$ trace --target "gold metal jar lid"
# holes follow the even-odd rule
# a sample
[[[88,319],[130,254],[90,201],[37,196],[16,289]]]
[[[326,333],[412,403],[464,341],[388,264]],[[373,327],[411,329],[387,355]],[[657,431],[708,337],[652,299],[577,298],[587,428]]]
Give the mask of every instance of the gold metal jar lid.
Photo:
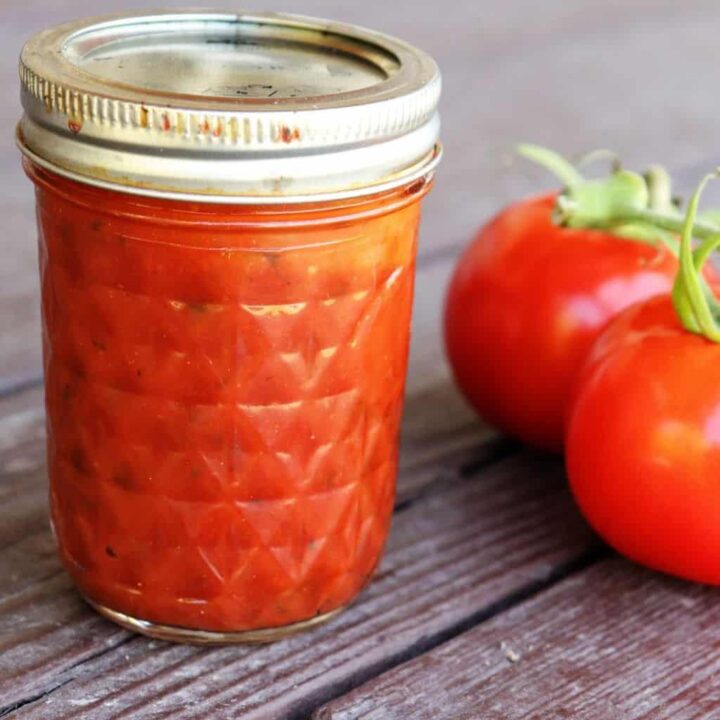
[[[293,202],[374,193],[431,173],[438,160],[440,74],[430,56],[397,39],[354,26],[282,14],[229,14],[225,12],[167,12],[76,21],[38,33],[23,48],[20,65],[24,114],[18,128],[18,145],[33,161],[60,174],[93,185],[140,194],[217,202]]]

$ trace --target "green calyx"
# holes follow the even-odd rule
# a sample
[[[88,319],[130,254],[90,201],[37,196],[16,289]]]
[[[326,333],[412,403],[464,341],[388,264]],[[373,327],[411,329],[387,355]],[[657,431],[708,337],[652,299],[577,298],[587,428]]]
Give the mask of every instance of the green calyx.
[[[647,184],[641,176],[626,170],[618,170],[605,180],[587,180],[575,186],[567,187],[558,197],[554,218],[557,224],[573,228],[607,228],[608,218],[633,218],[641,211],[649,207],[650,193]]]
[[[655,165],[642,175],[622,168],[618,162],[613,163],[612,172],[605,178],[588,180],[563,157],[549,150],[523,144],[517,149],[520,155],[541,165],[555,174],[565,186],[558,196],[553,213],[553,221],[561,227],[596,229],[641,242],[656,244],[660,241],[678,257],[679,269],[672,293],[674,307],[685,329],[715,342],[720,342],[720,304],[703,276],[703,266],[713,251],[720,246],[720,212],[709,212],[698,216],[699,199],[707,183],[719,173],[705,177],[691,198],[686,215],[680,211],[678,202],[672,198],[670,178],[663,168]]]
[[[522,144],[517,147],[517,153],[521,156],[547,169],[559,179],[565,187],[569,188],[585,182],[584,178],[574,165],[561,155],[549,149],[540,146],[529,144]]]
[[[673,304],[683,326],[689,331],[700,335],[713,342],[720,342],[720,304],[703,276],[703,267],[713,251],[720,245],[720,230],[703,238],[697,248],[693,250],[693,240],[696,236],[698,208],[701,194],[708,182],[719,175],[717,173],[704,177],[690,200],[681,235],[679,261],[679,269],[672,292]]]
[[[623,169],[616,155],[607,151],[598,151],[587,156],[586,161],[609,157],[612,161],[611,174],[601,179],[587,179],[567,159],[552,151],[532,145],[520,145],[518,154],[544,167],[560,179],[564,186],[557,198],[552,220],[557,224],[568,228],[605,230],[624,238],[655,245],[661,243],[677,255],[677,236],[683,219],[672,196],[670,176],[661,166],[653,166],[643,175]]]

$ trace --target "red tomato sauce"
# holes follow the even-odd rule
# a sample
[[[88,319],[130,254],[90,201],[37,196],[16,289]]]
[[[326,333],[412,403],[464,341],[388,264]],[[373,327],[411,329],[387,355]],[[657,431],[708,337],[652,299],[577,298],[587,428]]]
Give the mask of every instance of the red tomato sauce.
[[[37,186],[42,284],[51,511],[62,560],[84,595],[99,605],[150,622],[221,632],[276,627],[303,621],[344,606],[361,590],[376,567],[387,535],[393,505],[398,433],[406,368],[419,202],[428,188],[422,183],[369,198],[294,206],[230,206],[151,199],[81,185],[25,163]]]

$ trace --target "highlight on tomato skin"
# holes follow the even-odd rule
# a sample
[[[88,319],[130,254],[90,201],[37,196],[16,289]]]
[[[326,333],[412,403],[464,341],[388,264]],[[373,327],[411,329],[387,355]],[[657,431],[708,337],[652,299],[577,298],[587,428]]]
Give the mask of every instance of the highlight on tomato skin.
[[[448,290],[444,318],[446,351],[458,386],[478,413],[504,432],[534,446],[557,452],[563,449],[566,406],[579,369],[595,339],[611,318],[632,304],[656,295],[670,293],[678,262],[666,245],[640,242],[598,230],[558,227],[551,218],[558,194],[554,193],[526,199],[508,206],[482,228],[459,261]]]
[[[615,319],[597,341],[579,377],[568,417],[566,460],[571,490],[583,514],[603,539],[632,560],[685,579],[720,586],[720,304],[716,283],[709,282],[704,267],[713,251],[720,247],[720,226],[706,220],[696,222],[700,195],[710,176],[705,177],[692,197],[680,232],[679,267],[671,297],[658,297],[629,309]]]
[[[583,371],[568,423],[566,461],[571,490],[584,516],[600,536],[623,555],[648,567],[698,582],[720,585],[720,346],[682,328],[669,297],[658,297],[627,311],[612,322],[595,347]]]

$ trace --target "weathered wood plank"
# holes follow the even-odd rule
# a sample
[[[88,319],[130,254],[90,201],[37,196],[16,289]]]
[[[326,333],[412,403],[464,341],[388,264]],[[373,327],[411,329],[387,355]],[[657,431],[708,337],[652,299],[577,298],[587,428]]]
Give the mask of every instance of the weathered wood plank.
[[[475,427],[447,411],[442,395],[424,399],[416,419],[410,408],[405,423],[426,423],[414,440],[406,440],[399,499],[408,501],[430,487],[422,499],[399,514],[388,560],[377,583],[351,612],[332,626],[270,649],[205,652],[134,640],[91,663],[89,659],[128,637],[89,613],[71,592],[56,563],[46,524],[39,438],[12,440],[0,460],[8,469],[0,478],[0,574],[11,581],[0,592],[0,602],[11,608],[0,627],[0,648],[16,630],[29,628],[21,647],[37,653],[26,666],[14,654],[9,665],[27,668],[26,685],[14,680],[7,696],[0,666],[0,706],[70,683],[27,709],[37,717],[100,716],[98,702],[104,698],[108,717],[130,702],[137,717],[213,715],[223,718],[243,707],[256,717],[266,717],[259,704],[267,698],[270,713],[309,708],[309,702],[353,684],[476,616],[529,578],[544,577],[574,548],[579,552],[584,541],[553,550],[543,539],[532,558],[512,549],[502,563],[484,547],[498,537],[494,531],[471,544],[458,527],[482,534],[493,518],[483,507],[497,508],[497,478],[479,483],[483,492],[472,498],[452,494],[464,484],[450,471],[447,493],[435,494],[442,466],[455,468],[474,452]],[[439,59],[445,78],[444,112],[446,159],[426,207],[421,254],[448,260],[420,270],[409,387],[413,393],[446,375],[438,334],[442,293],[453,251],[465,242],[480,221],[508,199],[543,186],[547,179],[524,166],[507,164],[508,150],[517,139],[539,140],[573,153],[601,144],[617,148],[633,163],[664,159],[691,184],[720,140],[715,97],[696,77],[715,60],[714,32],[720,13],[716,0],[679,4],[672,0],[599,0],[497,3],[492,0],[460,0],[438,25],[436,7],[404,1],[376,5],[307,0],[302,12],[338,17],[387,30],[424,46]],[[32,197],[29,184],[23,179],[7,132],[0,143],[4,261],[0,273],[0,391],[39,376],[40,366]],[[0,79],[8,89],[16,84],[15,61],[23,38],[46,24],[88,12],[81,0],[4,0],[0,9]],[[446,547],[427,543],[443,540],[471,555],[444,569],[454,600],[421,583],[442,569],[423,566],[411,543],[427,563],[446,557]],[[506,479],[521,494],[532,486],[533,461],[512,466]],[[413,625],[382,603],[406,603],[422,618]],[[534,522],[552,524],[566,500],[552,500]],[[20,112],[8,102],[0,108],[0,126],[10,128]],[[128,7],[124,0],[103,0],[92,7],[97,13]],[[644,80],[624,93],[630,67]],[[273,7],[297,11],[295,0],[276,0]],[[518,511],[535,512],[533,503],[520,499]],[[545,491],[543,480],[534,491],[537,503]],[[18,423],[42,423],[36,405],[35,416]],[[233,0],[216,0],[216,6],[237,7]],[[177,0],[175,6],[196,5],[195,0]],[[8,426],[0,421],[0,443]],[[452,536],[444,522],[457,523]],[[262,688],[275,683],[275,696]],[[431,524],[425,513],[438,513]],[[245,7],[266,5],[252,0]]]
[[[45,507],[47,491],[45,483],[38,477],[45,465],[44,441],[45,437],[45,421],[41,390],[33,389],[0,401],[0,548],[18,541],[32,532],[46,526],[46,513],[37,509]]]
[[[397,515],[387,555],[378,576],[356,605],[330,625],[270,646],[255,648],[240,647],[211,650],[152,642],[136,637],[120,648],[45,679],[46,686],[57,690],[22,708],[22,718],[72,717],[100,719],[113,717],[119,709],[136,718],[240,717],[270,719],[302,716],[326,698],[445,637],[486,614],[504,598],[536,588],[569,563],[576,562],[593,542],[567,496],[558,462],[528,454],[491,466],[478,479],[450,478],[433,492],[428,492]]]
[[[447,382],[442,383],[409,396],[406,403],[401,435],[401,446],[396,504],[400,505],[416,497],[427,486],[442,476],[455,476],[459,470],[468,465],[481,465],[507,454],[514,445],[511,441],[498,435],[494,429],[478,420],[468,408],[456,390]]]
[[[44,456],[44,418],[41,389],[37,388],[5,399],[0,404],[0,576],[7,580],[0,590],[0,708],[29,696],[57,673],[125,640],[129,636],[91,613],[71,589],[71,584],[59,567],[48,526]],[[407,502],[439,476],[441,469],[489,458],[503,449],[494,445],[492,432],[478,423],[449,385],[444,384],[408,400],[398,491],[398,502]],[[434,410],[443,407],[442,429],[436,433]]]
[[[125,638],[127,634],[88,613],[86,607],[74,593],[58,562],[48,523],[44,454],[44,414],[41,389],[37,388],[4,399],[0,404],[0,576],[4,581],[0,590],[0,706],[4,707],[33,692],[37,680],[85,659]]]
[[[38,389],[7,399],[0,406],[0,484],[3,494],[0,506],[0,575],[10,580],[0,590],[0,696],[5,707],[62,685],[87,679],[101,695],[116,663],[125,663],[125,672],[108,692],[124,692],[133,701],[134,665],[157,672],[136,698],[145,702],[157,682],[169,694],[168,707],[181,707],[184,701],[172,688],[185,676],[202,686],[207,663],[234,664],[232,689],[224,688],[229,675],[218,675],[216,689],[204,696],[206,703],[220,691],[234,695],[228,702],[242,702],[249,708],[260,706],[255,670],[246,677],[244,668],[280,664],[277,676],[277,716],[307,701],[308,696],[348,681],[454,626],[511,592],[548,576],[558,565],[583,552],[588,536],[577,518],[558,479],[558,464],[529,457],[498,466],[490,477],[467,482],[449,470],[484,454],[483,432],[447,385],[410,400],[404,434],[403,468],[400,485],[405,510],[399,514],[387,558],[375,583],[360,602],[339,621],[312,634],[257,651],[240,648],[211,652],[132,639],[115,652],[111,651],[130,637],[84,607],[57,564],[46,518],[42,426],[41,394]],[[47,713],[61,707],[57,691],[47,696]],[[445,433],[435,431],[436,408],[442,407]],[[319,666],[340,668],[329,675]],[[68,697],[76,703],[78,685]],[[421,493],[435,479],[434,488]],[[443,467],[444,478],[436,482]]]
[[[616,559],[600,564],[561,583],[471,631],[375,679],[323,707],[312,716],[317,720],[396,720],[433,720],[440,718],[498,720],[534,718],[588,720],[684,720],[718,717],[720,710],[720,664],[717,629],[720,624],[720,599],[716,589],[675,581]]]

